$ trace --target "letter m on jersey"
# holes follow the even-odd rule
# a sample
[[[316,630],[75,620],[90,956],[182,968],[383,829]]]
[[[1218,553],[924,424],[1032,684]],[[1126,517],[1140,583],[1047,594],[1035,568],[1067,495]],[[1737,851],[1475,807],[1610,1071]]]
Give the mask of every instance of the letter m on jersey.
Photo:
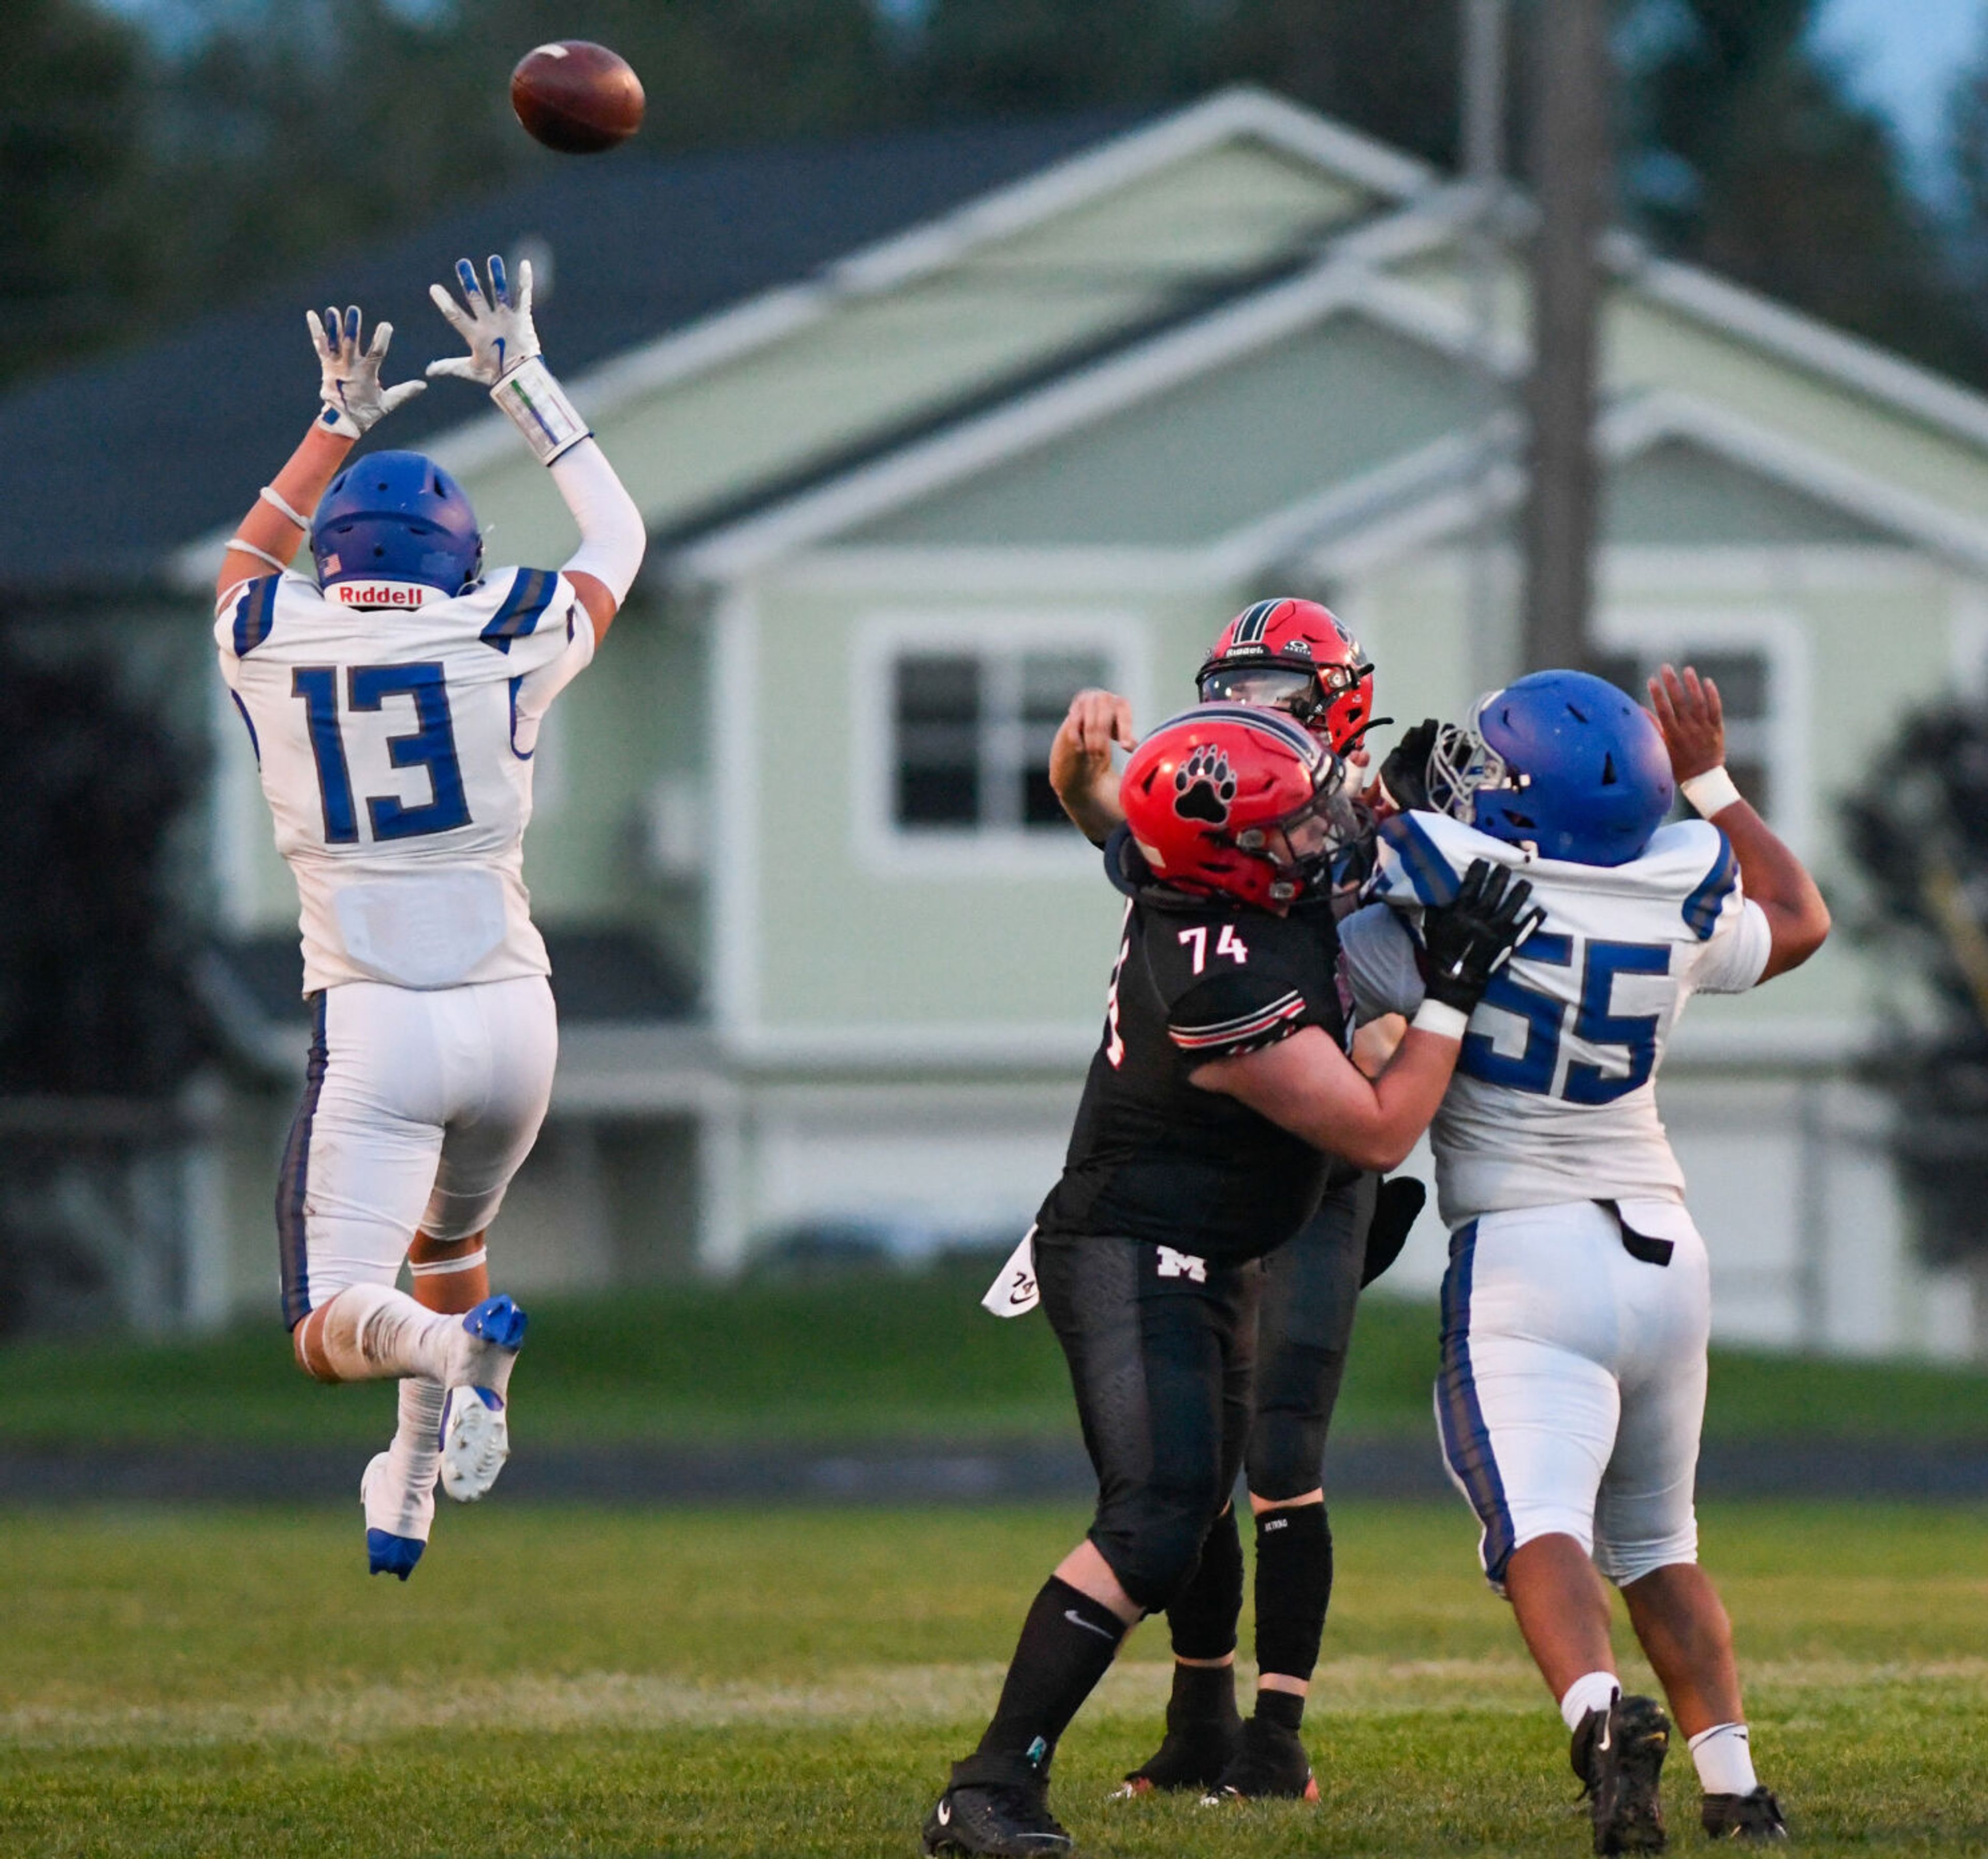
[[[1205,1283],[1206,1280],[1206,1266],[1205,1260],[1199,1257],[1185,1255],[1164,1244],[1156,1248],[1158,1256],[1155,1274],[1160,1278],[1185,1278],[1196,1283]]]

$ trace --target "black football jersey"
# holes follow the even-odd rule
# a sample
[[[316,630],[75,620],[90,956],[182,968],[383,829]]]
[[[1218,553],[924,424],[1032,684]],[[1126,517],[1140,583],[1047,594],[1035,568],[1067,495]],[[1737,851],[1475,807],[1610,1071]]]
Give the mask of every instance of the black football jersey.
[[[1148,1240],[1199,1257],[1234,1261],[1259,1256],[1284,1242],[1316,1209],[1331,1159],[1232,1098],[1192,1085],[1189,1075],[1209,1061],[1257,1050],[1314,1025],[1344,1046],[1351,1007],[1330,909],[1322,900],[1282,916],[1223,899],[1195,898],[1128,877],[1121,858],[1138,859],[1119,835],[1106,848],[1114,882],[1131,893],[1110,987],[1102,1039],[1090,1066],[1061,1177],[1036,1217],[1043,1231],[1111,1234]]]

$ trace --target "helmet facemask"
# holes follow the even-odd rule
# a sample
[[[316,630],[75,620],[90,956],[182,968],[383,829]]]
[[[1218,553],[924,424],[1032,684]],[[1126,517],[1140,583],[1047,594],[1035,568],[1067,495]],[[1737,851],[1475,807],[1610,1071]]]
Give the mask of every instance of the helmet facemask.
[[[1516,770],[1486,740],[1477,726],[1486,707],[1498,693],[1482,696],[1472,707],[1468,723],[1444,723],[1439,726],[1425,769],[1426,791],[1431,808],[1469,825],[1476,825],[1479,794],[1520,794],[1530,785],[1530,777]]]
[[[1245,828],[1229,841],[1238,850],[1269,863],[1277,875],[1269,889],[1272,900],[1285,904],[1330,885],[1333,868],[1341,855],[1358,841],[1365,829],[1354,803],[1345,791],[1345,764],[1334,755],[1321,770],[1318,786],[1309,800],[1268,825]]]

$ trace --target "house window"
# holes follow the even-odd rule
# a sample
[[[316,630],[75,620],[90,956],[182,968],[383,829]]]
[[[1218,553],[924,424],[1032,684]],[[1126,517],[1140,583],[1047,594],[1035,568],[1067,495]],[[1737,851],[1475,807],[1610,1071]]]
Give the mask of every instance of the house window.
[[[1769,652],[1731,644],[1700,650],[1674,647],[1602,652],[1594,657],[1597,673],[1645,703],[1647,681],[1664,662],[1690,664],[1716,684],[1722,703],[1726,740],[1726,766],[1740,792],[1763,817],[1773,818],[1776,803],[1774,669]],[[1681,813],[1689,817],[1690,810],[1679,800]]]
[[[1048,781],[1046,765],[1052,740],[1077,690],[1112,682],[1107,654],[1097,650],[937,648],[908,646],[895,655],[891,672],[892,718],[891,820],[904,834],[1067,831],[1067,823]]]

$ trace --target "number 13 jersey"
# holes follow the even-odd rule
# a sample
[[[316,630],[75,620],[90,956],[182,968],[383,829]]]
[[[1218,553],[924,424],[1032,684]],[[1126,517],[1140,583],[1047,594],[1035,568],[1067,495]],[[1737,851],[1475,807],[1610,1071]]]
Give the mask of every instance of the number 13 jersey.
[[[222,676],[247,726],[281,852],[299,885],[305,991],[363,980],[426,990],[549,972],[522,876],[522,839],[532,811],[532,763],[539,723],[555,695],[591,660],[594,642],[591,621],[563,575],[520,568],[499,571],[462,594],[402,608],[347,608],[295,573],[259,577],[229,594],[215,625]]]
[[[1423,995],[1418,959],[1422,909],[1449,900],[1471,862],[1483,857],[1523,874],[1546,919],[1489,987],[1469,1022],[1454,1078],[1431,1129],[1442,1217],[1452,1227],[1481,1214],[1581,1200],[1682,1200],[1684,1182],[1655,1106],[1654,1077],[1670,1032],[1692,992],[1742,993],[1760,979],[1770,948],[1766,916],[1742,896],[1737,862],[1722,832],[1697,820],[1660,828],[1642,857],[1613,869],[1541,858],[1443,816],[1417,811],[1384,824],[1370,904],[1341,923],[1340,936],[1361,1019],[1415,1010]]]

